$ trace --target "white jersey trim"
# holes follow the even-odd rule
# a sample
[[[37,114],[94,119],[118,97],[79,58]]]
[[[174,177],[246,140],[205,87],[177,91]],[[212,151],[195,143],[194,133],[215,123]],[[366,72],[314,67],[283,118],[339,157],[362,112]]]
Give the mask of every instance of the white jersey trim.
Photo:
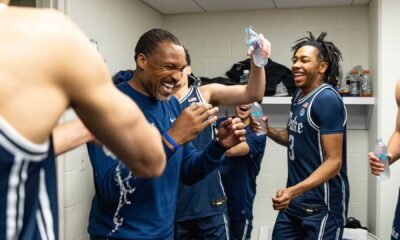
[[[321,223],[320,229],[318,237],[318,240],[323,240],[325,230],[326,224],[328,218],[329,212],[324,216],[324,217]]]
[[[0,130],[5,136],[0,135],[1,139],[0,140],[0,144],[2,145],[8,142],[7,146],[13,145],[14,147],[9,147],[8,151],[11,151],[16,154],[20,153],[24,155],[28,155],[27,158],[31,158],[30,157],[31,154],[27,153],[16,147],[15,146],[15,144],[27,151],[38,154],[42,153],[47,155],[47,152],[49,149],[50,142],[48,138],[45,143],[39,144],[34,143],[27,139],[23,136],[17,131],[6,121],[0,116]]]
[[[46,238],[50,240],[54,240],[55,238],[54,225],[53,217],[50,204],[48,193],[46,187],[45,176],[46,178],[44,169],[41,169],[40,174],[40,182],[39,195],[40,209],[43,216],[43,222],[45,227],[46,233]],[[41,217],[40,213],[39,216]]]
[[[188,92],[187,93],[183,98],[179,100],[180,105],[181,104],[190,96],[194,89],[193,87],[190,87]]]
[[[18,201],[18,192],[19,186],[22,182],[20,179],[19,173],[21,169],[23,164],[23,160],[20,156],[16,156],[13,164],[11,168],[9,179],[7,196],[6,223],[6,238],[10,240],[13,239],[17,239],[18,233],[18,218],[17,220],[18,204],[22,200]]]

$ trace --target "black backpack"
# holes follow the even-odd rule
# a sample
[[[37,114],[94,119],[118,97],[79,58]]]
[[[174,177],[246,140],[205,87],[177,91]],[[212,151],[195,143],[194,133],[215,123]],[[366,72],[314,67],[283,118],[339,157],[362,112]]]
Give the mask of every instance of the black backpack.
[[[271,96],[275,94],[276,90],[276,86],[281,82],[284,84],[287,89],[290,96],[294,96],[293,95],[296,88],[294,82],[291,70],[285,66],[274,61],[270,58],[267,65],[265,66],[266,76],[267,82],[264,95],[267,96]],[[250,69],[250,59],[247,59],[236,63],[231,67],[232,68],[225,73],[230,79],[240,85],[240,77],[245,69]]]

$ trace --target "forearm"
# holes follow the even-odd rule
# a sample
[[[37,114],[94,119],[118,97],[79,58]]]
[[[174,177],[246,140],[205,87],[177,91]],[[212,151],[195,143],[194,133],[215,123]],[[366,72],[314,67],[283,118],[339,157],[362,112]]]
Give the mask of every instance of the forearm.
[[[254,64],[253,60],[250,60],[251,64],[249,78],[247,86],[247,93],[254,103],[254,101],[262,101],[262,99],[264,95],[266,83],[266,76],[264,67],[258,67]]]
[[[400,157],[400,133],[397,131],[395,131],[392,135],[388,143],[388,152],[391,157],[390,158],[390,164],[392,164],[397,161]]]
[[[324,183],[338,175],[339,172],[341,168],[341,160],[339,159],[328,159],[319,167],[307,178],[301,182],[293,186],[289,187],[290,192],[291,191],[293,198],[295,198],[300,195]]]
[[[93,136],[79,119],[76,119],[59,125],[54,128],[53,133],[53,138],[55,155],[60,155],[79,146],[80,145],[90,141],[94,140]]]
[[[229,149],[225,152],[225,156],[228,157],[235,157],[247,155],[249,152],[249,147],[247,143],[245,142],[243,142]]]
[[[275,142],[279,144],[287,147],[288,145],[288,133],[286,129],[280,129],[280,130],[270,127],[268,127],[267,132],[267,136]]]
[[[223,156],[226,150],[216,141],[212,141],[203,151],[198,151],[190,144],[185,144],[184,154],[184,158],[182,163],[181,172],[181,180],[184,184],[189,185],[193,185],[198,181],[202,179],[209,173],[221,165],[224,159]]]

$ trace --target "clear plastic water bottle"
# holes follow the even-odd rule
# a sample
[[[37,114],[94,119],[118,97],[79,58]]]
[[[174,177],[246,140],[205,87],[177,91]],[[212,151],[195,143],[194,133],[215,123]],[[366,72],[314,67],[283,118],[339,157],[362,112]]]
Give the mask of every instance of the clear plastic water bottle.
[[[258,34],[250,27],[249,27],[245,29],[246,37],[246,45],[249,47],[253,47],[254,51],[252,55],[253,56],[253,60],[256,66],[261,67],[265,66],[268,62],[268,57],[262,55],[262,51],[261,44]]]
[[[263,114],[262,107],[258,102],[254,102],[251,107],[251,114],[253,118],[256,122],[260,124],[261,129],[255,134],[258,136],[267,134],[267,127],[263,119]]]
[[[381,173],[379,177],[382,180],[386,180],[390,178],[390,174],[389,161],[387,155],[387,148],[385,144],[383,143],[382,139],[378,139],[376,142],[374,154],[379,158],[382,163],[384,163],[384,172]]]

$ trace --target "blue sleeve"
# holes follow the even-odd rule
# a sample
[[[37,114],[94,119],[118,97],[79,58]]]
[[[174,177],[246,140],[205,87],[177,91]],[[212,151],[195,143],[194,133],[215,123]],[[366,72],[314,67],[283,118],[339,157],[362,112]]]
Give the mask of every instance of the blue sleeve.
[[[119,185],[121,181],[124,184],[126,188],[134,188],[135,182],[136,184],[136,179],[131,176],[131,173],[120,160],[112,158],[111,156],[106,155],[102,147],[92,143],[88,143],[87,146],[88,151],[93,170],[95,185],[96,195],[101,198],[105,201],[111,204],[115,204],[118,203],[119,195]]]
[[[211,143],[207,145],[203,151],[196,150],[194,146],[190,143],[184,145],[183,154],[183,159],[181,169],[181,173],[180,178],[181,182],[187,185],[192,185],[206,176],[210,172],[216,168],[220,166],[223,161],[223,156],[226,150],[219,145],[216,141],[212,141]]]
[[[316,96],[312,104],[311,109],[311,120],[319,129],[321,134],[328,134],[341,133],[344,131],[347,119],[347,115],[345,107],[341,97],[337,95],[334,91],[329,89],[322,92]]]
[[[246,142],[248,145],[249,149],[249,153],[250,159],[257,159],[261,160],[264,154],[265,149],[266,145],[266,135],[263,135],[257,136],[255,132],[254,134],[253,132],[246,136]]]

